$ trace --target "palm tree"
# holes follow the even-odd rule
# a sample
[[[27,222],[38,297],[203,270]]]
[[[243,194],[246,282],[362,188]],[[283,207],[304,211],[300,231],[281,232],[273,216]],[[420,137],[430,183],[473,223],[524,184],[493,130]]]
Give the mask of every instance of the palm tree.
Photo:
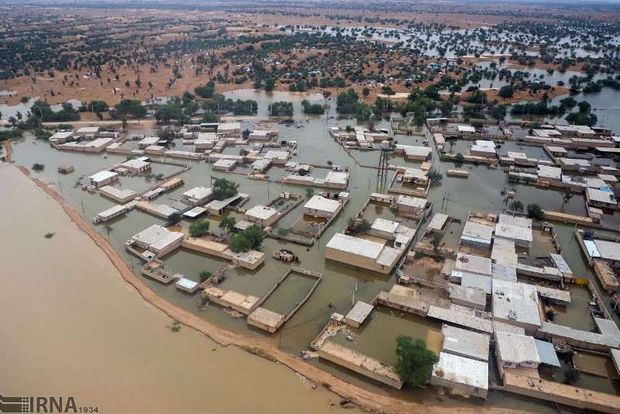
[[[566,189],[563,194],[562,197],[562,207],[571,199],[573,195],[570,191],[569,189]]]

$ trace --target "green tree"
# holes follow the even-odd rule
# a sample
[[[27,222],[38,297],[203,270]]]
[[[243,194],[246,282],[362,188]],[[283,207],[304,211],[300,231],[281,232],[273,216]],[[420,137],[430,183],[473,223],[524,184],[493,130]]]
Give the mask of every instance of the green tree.
[[[241,233],[237,233],[232,236],[230,242],[230,247],[233,252],[244,252],[250,250],[250,244],[247,238]]]
[[[414,340],[410,337],[406,336],[399,336],[396,340],[396,354],[397,358],[395,366],[396,372],[404,383],[414,386],[420,386],[426,383],[432,371],[434,365],[438,360],[437,356],[431,351],[427,349],[425,342],[419,339]]]
[[[527,205],[527,211],[528,217],[538,220],[542,219],[544,215],[544,211],[542,209],[538,204],[533,203]]]
[[[498,95],[503,98],[509,98],[513,96],[514,94],[514,87],[511,85],[503,85],[499,90]]]
[[[524,207],[523,203],[521,201],[517,200],[513,200],[510,204],[510,207],[513,212],[513,215],[515,212],[522,211],[523,211]]]
[[[224,178],[218,178],[214,180],[213,189],[213,194],[215,199],[220,201],[234,196],[238,193],[238,184],[235,183]]]
[[[210,278],[212,276],[212,272],[208,271],[201,271],[199,274],[200,282],[203,282]]]
[[[210,223],[208,220],[204,219],[200,219],[191,224],[189,228],[190,235],[193,237],[200,237],[208,233]]]
[[[223,216],[218,226],[221,229],[227,232],[231,232],[235,229],[236,220],[235,218],[229,215],[224,215],[226,216]]]
[[[115,118],[122,119],[128,116],[130,116],[136,119],[140,119],[145,117],[147,113],[147,109],[142,104],[140,100],[124,99],[119,102],[114,108],[113,115]]]

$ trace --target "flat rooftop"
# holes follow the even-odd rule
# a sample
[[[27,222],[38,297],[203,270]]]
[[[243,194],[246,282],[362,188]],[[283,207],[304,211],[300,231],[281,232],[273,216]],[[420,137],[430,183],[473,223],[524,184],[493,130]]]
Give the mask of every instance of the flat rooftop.
[[[489,352],[490,336],[487,334],[480,333],[444,324],[442,328],[443,340],[443,346],[442,351],[456,355],[483,361],[488,361],[489,357]]]

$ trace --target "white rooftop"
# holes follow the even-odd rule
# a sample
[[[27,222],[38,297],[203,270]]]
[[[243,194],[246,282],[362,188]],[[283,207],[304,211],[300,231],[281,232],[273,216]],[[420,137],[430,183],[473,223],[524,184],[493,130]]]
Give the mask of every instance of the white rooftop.
[[[432,376],[441,378],[444,380],[473,387],[480,389],[488,389],[488,363],[447,353],[441,352],[439,356],[439,360],[435,365],[433,369]]]
[[[118,174],[114,172],[106,170],[103,170],[88,177],[91,181],[96,183],[105,181],[113,177],[116,177]]]
[[[341,205],[340,201],[326,198],[322,196],[318,195],[313,195],[304,206],[304,208],[332,213],[335,213]]]
[[[202,200],[210,196],[213,192],[212,188],[202,187],[204,186],[199,186],[191,189],[183,193],[182,195],[190,199]]]
[[[426,199],[404,195],[399,195],[397,198],[397,204],[400,205],[410,207],[417,209],[423,209],[426,207],[427,201]]]
[[[493,282],[493,313],[494,317],[499,318],[507,322],[512,321],[525,324],[537,326],[541,326],[541,320],[539,312],[539,300],[537,290],[535,286],[527,284],[494,279]]]
[[[490,244],[493,234],[494,228],[488,225],[472,221],[467,221],[464,227],[461,237],[463,240],[476,242],[484,244]]]
[[[347,313],[346,318],[354,321],[360,324],[364,322],[364,321],[370,314],[374,308],[374,306],[364,302],[358,301],[351,310]]]
[[[397,222],[380,218],[376,218],[374,222],[372,223],[371,228],[373,230],[393,234],[395,233],[400,224]]]
[[[474,273],[482,275],[491,276],[492,272],[492,260],[481,256],[472,255],[464,253],[458,253],[455,263],[454,270],[458,271]]]
[[[329,171],[326,176],[325,180],[323,180],[327,183],[330,183],[346,185],[348,181],[349,176],[350,175],[346,172]]]
[[[526,335],[519,334],[501,331],[496,331],[496,345],[499,350],[499,356],[503,363],[514,364],[518,365],[526,363],[531,364],[537,364],[541,363],[534,337]]]
[[[375,242],[373,241],[351,236],[340,233],[336,233],[327,244],[326,247],[342,251],[376,260],[385,246],[381,243]]]
[[[489,355],[489,350],[490,336],[486,334],[476,332],[444,324],[442,328],[443,342],[443,346],[442,351],[461,356],[476,359],[482,361],[488,361]]]
[[[262,205],[257,205],[245,211],[245,215],[256,218],[260,220],[267,220],[279,212],[274,208]]]
[[[517,241],[523,241],[530,242],[533,240],[532,225],[532,219],[504,214],[500,214],[495,230],[495,236]]]

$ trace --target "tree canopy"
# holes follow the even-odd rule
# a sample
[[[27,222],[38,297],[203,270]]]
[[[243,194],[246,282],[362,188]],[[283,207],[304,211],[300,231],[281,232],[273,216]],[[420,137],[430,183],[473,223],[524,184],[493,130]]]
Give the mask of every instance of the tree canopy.
[[[399,336],[396,340],[396,352],[397,360],[395,366],[395,370],[403,382],[412,386],[420,386],[426,383],[432,371],[434,365],[438,360],[437,356],[431,351],[427,349],[425,342],[419,339],[414,340],[410,337],[406,336]]]

